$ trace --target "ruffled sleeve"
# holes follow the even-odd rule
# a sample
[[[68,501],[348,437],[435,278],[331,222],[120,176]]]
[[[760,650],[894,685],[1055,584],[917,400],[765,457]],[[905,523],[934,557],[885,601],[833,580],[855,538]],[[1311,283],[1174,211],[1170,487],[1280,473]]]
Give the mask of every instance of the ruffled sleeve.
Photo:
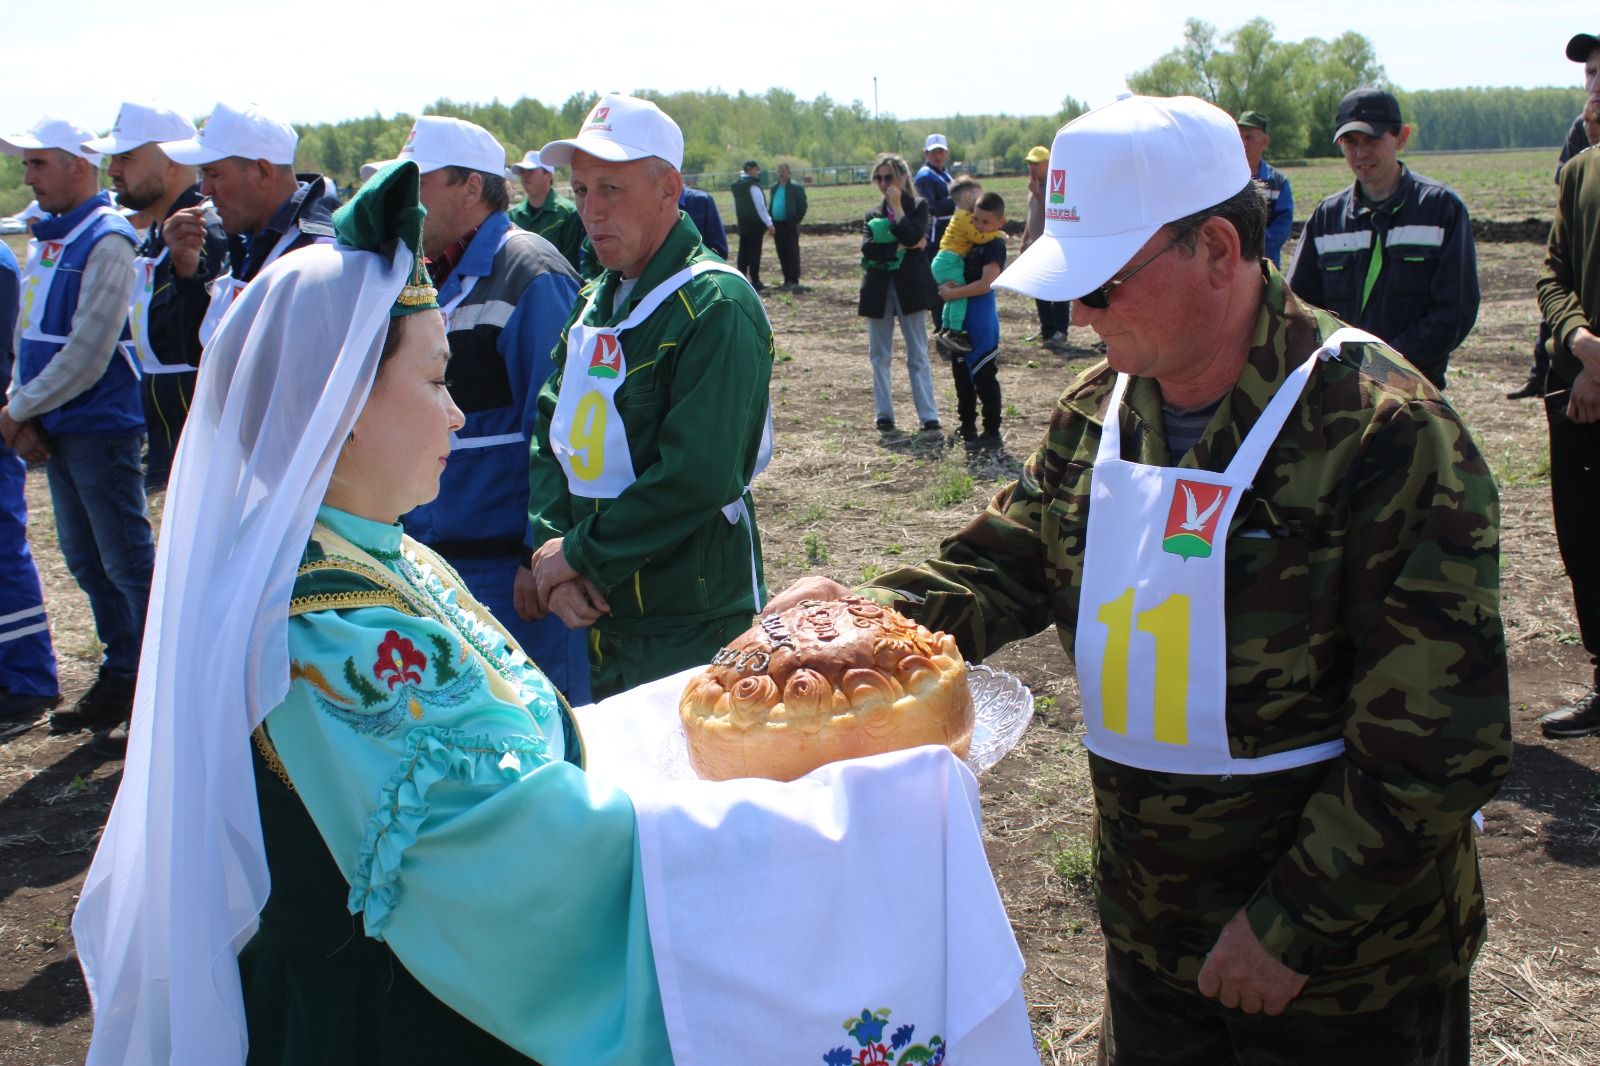
[[[664,1064],[671,1062],[646,920],[632,804],[623,793],[596,784],[554,750],[536,711],[504,697],[506,677],[463,646],[454,628],[385,607],[308,613],[291,621],[289,646],[293,678],[289,696],[266,720],[267,734],[322,837],[350,884],[349,910],[363,915],[367,934],[386,941],[421,983],[465,1017],[546,1066],[568,1063]]]

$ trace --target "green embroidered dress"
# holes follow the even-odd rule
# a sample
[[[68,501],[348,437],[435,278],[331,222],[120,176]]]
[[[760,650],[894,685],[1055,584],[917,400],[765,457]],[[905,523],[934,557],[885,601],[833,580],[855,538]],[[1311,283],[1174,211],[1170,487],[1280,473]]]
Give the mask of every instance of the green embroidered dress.
[[[323,507],[303,560],[290,607],[291,690],[257,734],[256,780],[273,888],[257,933],[240,957],[253,1064],[525,1063],[671,1063],[645,917],[632,805],[625,796],[586,778],[577,730],[557,693],[438,558],[390,526]]]

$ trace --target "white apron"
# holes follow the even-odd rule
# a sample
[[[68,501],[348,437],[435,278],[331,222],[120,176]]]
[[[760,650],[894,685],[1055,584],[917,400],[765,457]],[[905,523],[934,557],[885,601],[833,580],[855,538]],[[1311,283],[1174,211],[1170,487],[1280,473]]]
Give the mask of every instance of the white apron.
[[[17,339],[64,345],[70,340],[69,336],[44,333],[41,324],[62,255],[102,213],[115,213],[110,207],[104,207],[92,212],[68,233],[58,240],[32,238],[29,242],[26,260],[21,276],[17,335]],[[135,379],[139,378],[139,367],[124,345],[118,347],[134,372]]]
[[[562,382],[550,428],[551,447],[562,464],[570,492],[584,498],[615,499],[637,479],[624,423],[616,404],[616,395],[627,376],[627,361],[619,335],[637,326],[689,281],[707,272],[724,272],[743,278],[739,270],[722,262],[702,261],[675,273],[646,294],[623,321],[612,327],[597,327],[585,325],[598,293],[598,285],[569,331]],[[720,509],[730,525],[745,521],[751,525],[753,599],[758,610],[761,605],[754,548],[754,529],[744,497],[749,490],[748,484],[738,498]],[[773,446],[773,426],[769,403],[752,479],[769,465]]]
[[[1150,771],[1218,776],[1272,772],[1336,758],[1344,748],[1338,739],[1256,758],[1230,756],[1226,716],[1227,639],[1224,610],[1226,541],[1233,515],[1320,360],[1334,358],[1343,342],[1378,342],[1364,331],[1347,328],[1336,331],[1282,383],[1224,472],[1143,465],[1121,459],[1120,406],[1130,378],[1120,373],[1109,403],[1093,474],[1075,652],[1089,750],[1109,760]]]
[[[199,328],[199,337],[203,348],[209,343],[228,308],[249,282],[236,281],[230,271],[215,278],[208,285],[210,300]],[[302,232],[297,224],[292,224],[279,240],[262,264],[257,276],[289,249]],[[331,243],[331,238],[319,238],[317,243]]]
[[[157,267],[168,258],[168,251],[164,246],[157,257],[136,256],[134,260],[135,270],[135,283],[130,297],[129,324],[132,347],[143,374],[152,375],[195,372],[196,368],[187,364],[165,364],[158,359],[151,344],[148,331],[150,307],[153,296]]]

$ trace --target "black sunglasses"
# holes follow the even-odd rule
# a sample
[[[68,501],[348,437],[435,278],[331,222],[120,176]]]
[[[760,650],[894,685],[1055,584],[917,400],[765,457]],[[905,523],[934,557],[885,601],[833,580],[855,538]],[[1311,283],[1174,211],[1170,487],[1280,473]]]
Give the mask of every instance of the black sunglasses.
[[[1114,277],[1099,287],[1079,297],[1076,301],[1094,310],[1105,310],[1109,304],[1110,297],[1117,288],[1124,284],[1146,266],[1158,259],[1177,244],[1177,240],[1172,240],[1161,250],[1137,265],[1120,277]]]
[[[889,183],[895,180],[895,176],[892,172],[887,174],[881,173],[877,173],[872,176],[872,182],[879,184]]]

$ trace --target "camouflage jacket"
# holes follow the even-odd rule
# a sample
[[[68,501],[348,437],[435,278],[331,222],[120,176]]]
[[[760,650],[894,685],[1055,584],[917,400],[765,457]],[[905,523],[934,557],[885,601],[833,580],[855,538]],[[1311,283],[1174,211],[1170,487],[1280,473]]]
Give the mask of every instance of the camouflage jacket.
[[[1510,765],[1507,659],[1498,608],[1498,503],[1494,482],[1467,429],[1437,391],[1387,346],[1350,344],[1316,371],[1235,514],[1226,548],[1227,725],[1232,755],[1249,758],[1342,737],[1346,753],[1333,761],[1271,774],[1207,777],[1143,771],[1089,755],[1097,806],[1097,892],[1107,942],[1189,988],[1223,925],[1242,906],[1266,949],[1312,980],[1290,1009],[1324,1014],[1376,1010],[1417,986],[1464,976],[1485,934],[1485,911],[1469,817],[1493,795]],[[1103,363],[1084,373],[1059,401],[1046,436],[1016,483],[998,492],[984,513],[943,544],[938,559],[883,575],[866,592],[956,636],[970,659],[1055,624],[1069,656],[1074,644],[1093,463],[1115,374]],[[1265,295],[1246,369],[1180,467],[1222,471],[1285,376],[1341,323],[1295,299],[1276,270],[1265,266]],[[1123,456],[1142,463],[1171,466],[1155,381],[1137,379],[1125,400]]]

